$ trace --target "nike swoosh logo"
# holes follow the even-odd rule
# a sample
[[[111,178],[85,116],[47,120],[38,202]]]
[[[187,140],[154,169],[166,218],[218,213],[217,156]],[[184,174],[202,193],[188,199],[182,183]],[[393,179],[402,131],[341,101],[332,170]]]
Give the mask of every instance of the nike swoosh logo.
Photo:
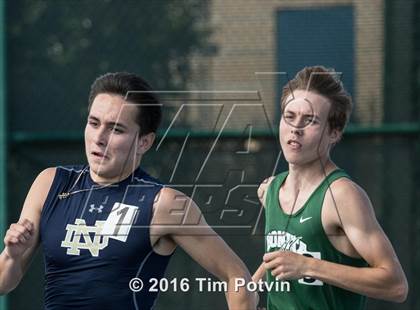
[[[308,220],[312,218],[312,217],[303,218],[301,217],[299,221],[301,223],[303,223]]]

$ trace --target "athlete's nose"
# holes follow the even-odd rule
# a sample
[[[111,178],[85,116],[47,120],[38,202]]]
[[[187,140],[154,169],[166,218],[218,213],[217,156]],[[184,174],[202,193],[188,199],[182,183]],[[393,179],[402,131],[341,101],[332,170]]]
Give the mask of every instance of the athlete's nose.
[[[306,120],[306,117],[302,115],[303,116],[300,116],[296,118],[296,122],[294,126],[295,127],[294,129],[298,130],[303,131],[304,129],[308,124]]]
[[[298,136],[302,136],[303,134],[303,130],[298,128],[293,128],[291,131],[291,133],[296,135]]]
[[[303,122],[302,118],[297,118],[295,122],[292,124],[290,124],[291,128],[291,133],[296,135],[299,136],[303,135],[304,130],[305,126],[304,121]]]
[[[94,134],[94,138],[93,139],[95,143],[99,146],[106,146],[108,141],[108,135],[105,128],[104,127],[101,127],[97,128]]]

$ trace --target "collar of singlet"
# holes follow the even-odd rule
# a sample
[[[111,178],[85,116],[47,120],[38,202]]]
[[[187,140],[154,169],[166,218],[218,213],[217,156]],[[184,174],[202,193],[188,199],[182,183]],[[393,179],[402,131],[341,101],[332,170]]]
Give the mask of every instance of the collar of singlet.
[[[83,171],[86,175],[86,181],[88,186],[99,187],[115,187],[124,186],[128,185],[132,183],[137,183],[136,179],[140,179],[145,177],[146,173],[140,168],[140,166],[135,170],[127,177],[121,181],[104,186],[104,185],[96,183],[91,177],[89,169],[91,168],[88,165],[84,167]]]

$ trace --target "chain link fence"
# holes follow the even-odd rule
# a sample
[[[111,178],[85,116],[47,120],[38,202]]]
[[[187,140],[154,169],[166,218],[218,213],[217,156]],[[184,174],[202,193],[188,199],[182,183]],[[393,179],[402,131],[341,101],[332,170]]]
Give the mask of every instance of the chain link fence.
[[[260,91],[266,95],[263,101],[251,91],[260,89],[257,80],[250,89],[248,81],[230,73],[230,51],[238,51],[242,46],[238,42],[250,43],[253,34],[236,29],[234,21],[241,23],[240,11],[252,16],[253,28],[265,23],[266,16],[279,16],[273,0],[268,12],[263,4],[256,12],[253,2],[227,1],[224,8],[220,1],[181,0],[133,1],[39,1],[20,0],[6,3],[7,37],[7,99],[9,143],[8,150],[8,225],[17,219],[27,192],[36,175],[45,167],[86,162],[82,134],[87,114],[87,98],[91,82],[99,75],[109,71],[131,71],[140,74],[158,90],[173,91],[204,90],[193,94],[178,93],[176,98],[163,95],[165,119],[155,146],[146,155],[142,164],[149,173],[194,198],[208,221],[253,272],[259,264],[264,251],[264,216],[260,217],[260,207],[256,194],[257,187],[266,177],[286,169],[287,165],[280,151],[276,129],[278,118],[275,106],[269,98],[278,96],[278,90]],[[368,309],[419,309],[420,303],[414,294],[419,288],[420,243],[419,184],[420,168],[418,159],[420,154],[418,89],[419,6],[416,2],[378,1],[384,17],[373,19],[371,29],[384,28],[385,49],[380,51],[386,68],[368,76],[377,77],[368,88],[360,88],[357,72],[369,69],[369,62],[357,65],[354,84],[357,117],[333,152],[332,159],[366,190],[374,206],[378,219],[394,246],[409,280],[411,292],[407,301],[401,306],[370,299]],[[40,250],[20,285],[8,297],[8,309],[42,309],[44,267]],[[223,293],[169,292],[159,294],[157,309],[226,309]],[[182,278],[211,277],[208,273],[192,261],[186,253],[178,248],[167,270],[167,278]],[[275,46],[261,44],[244,50],[238,57],[240,65],[231,70],[244,70],[255,80],[254,53],[266,64],[262,71],[277,71],[276,64],[265,51]],[[289,8],[311,9],[315,6],[340,6],[343,1],[308,1],[295,4],[286,1]],[[354,10],[351,16],[356,20],[362,12],[358,1],[347,1]],[[237,39],[233,45],[223,39],[229,26]],[[210,93],[213,89],[233,90],[237,93]],[[353,36],[363,38],[362,30],[355,26]],[[369,55],[369,51],[363,49],[354,54]],[[370,88],[380,95],[368,97]],[[265,305],[264,293],[260,304]]]

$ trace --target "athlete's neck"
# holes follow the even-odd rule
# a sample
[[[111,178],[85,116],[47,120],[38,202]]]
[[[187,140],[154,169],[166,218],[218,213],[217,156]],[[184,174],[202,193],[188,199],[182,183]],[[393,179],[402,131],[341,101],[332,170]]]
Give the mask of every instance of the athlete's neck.
[[[139,167],[140,163],[139,164],[118,174],[113,176],[107,175],[103,175],[99,174],[96,172],[91,168],[89,168],[89,171],[91,179],[96,183],[102,185],[108,185],[117,183],[124,180],[130,176]]]
[[[295,192],[299,191],[301,192],[312,187],[322,181],[328,174],[337,169],[337,166],[328,157],[322,160],[318,160],[304,165],[299,165],[289,164],[289,173],[287,179],[288,187],[294,189]]]

